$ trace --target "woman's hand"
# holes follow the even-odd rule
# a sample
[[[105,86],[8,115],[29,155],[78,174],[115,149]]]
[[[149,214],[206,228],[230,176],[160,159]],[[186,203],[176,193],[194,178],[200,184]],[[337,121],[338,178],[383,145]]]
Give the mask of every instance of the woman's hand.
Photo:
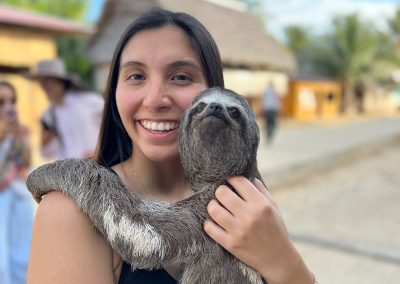
[[[308,270],[292,243],[280,213],[276,204],[262,182],[256,179],[253,183],[243,177],[233,177],[227,180],[237,193],[226,186],[220,186],[215,193],[216,198],[209,203],[208,211],[212,219],[205,222],[204,227],[207,234],[236,257],[259,272],[269,284],[280,283],[299,283],[310,284],[314,283],[312,274]]]
[[[4,119],[0,119],[0,141],[2,141],[6,136],[8,132],[8,128],[7,121]]]

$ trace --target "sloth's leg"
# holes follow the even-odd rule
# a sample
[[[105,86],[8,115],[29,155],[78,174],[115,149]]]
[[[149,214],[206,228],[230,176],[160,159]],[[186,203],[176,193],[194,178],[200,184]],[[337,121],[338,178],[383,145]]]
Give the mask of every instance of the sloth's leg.
[[[73,159],[54,162],[40,167],[31,173],[27,180],[27,187],[38,201],[45,194],[53,190],[61,191],[70,197],[84,213],[88,215],[93,224],[106,238],[114,249],[120,253],[123,258],[138,268],[153,268],[160,267],[166,253],[165,238],[159,233],[160,229],[149,219],[151,215],[150,211],[165,206],[161,204],[152,206],[144,201],[142,197],[130,191],[116,175],[107,169],[98,165],[95,161]]]
[[[81,160],[65,160],[45,165],[32,172],[28,178],[27,183],[28,188],[37,199],[52,190],[58,190],[68,195],[84,213],[88,215],[95,226],[105,237],[116,251],[127,261],[137,268],[154,268],[159,267],[165,262],[185,261],[194,254],[205,249],[204,243],[207,239],[204,234],[202,227],[204,216],[191,206],[205,201],[201,194],[186,201],[172,205],[164,203],[147,201],[141,196],[129,190],[115,174],[100,166],[95,161]]]

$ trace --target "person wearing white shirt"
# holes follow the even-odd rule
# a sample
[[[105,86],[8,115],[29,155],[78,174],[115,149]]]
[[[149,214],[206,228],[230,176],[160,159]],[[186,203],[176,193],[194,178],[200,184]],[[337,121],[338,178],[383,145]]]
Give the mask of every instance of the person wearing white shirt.
[[[50,102],[50,106],[41,116],[42,133],[41,146],[41,154],[45,157],[51,159],[84,158],[90,158],[94,155],[98,138],[102,112],[104,103],[103,98],[96,93],[81,87],[72,77],[67,74],[64,64],[60,59],[53,60],[45,60],[38,62],[36,72],[31,74],[30,77],[39,81]]]
[[[280,103],[279,98],[275,89],[271,82],[266,89],[263,94],[263,113],[265,122],[266,138],[267,143],[271,144],[276,130],[278,116],[280,107]]]

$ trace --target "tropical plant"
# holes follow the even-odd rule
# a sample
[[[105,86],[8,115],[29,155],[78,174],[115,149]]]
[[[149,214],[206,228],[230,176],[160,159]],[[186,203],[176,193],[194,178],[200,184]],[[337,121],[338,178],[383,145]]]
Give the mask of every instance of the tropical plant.
[[[388,19],[388,25],[390,30],[395,37],[396,42],[399,43],[400,43],[400,7],[398,7],[393,18],[392,19]]]
[[[286,38],[286,44],[292,51],[296,53],[300,53],[304,51],[308,46],[310,42],[310,34],[306,28],[301,26],[296,26],[292,25],[285,28],[284,31]]]
[[[5,4],[23,9],[59,16],[65,18],[72,20],[78,21],[82,21],[86,11],[88,3],[88,1],[84,0],[66,0],[60,1],[38,0],[0,0],[0,4]]]

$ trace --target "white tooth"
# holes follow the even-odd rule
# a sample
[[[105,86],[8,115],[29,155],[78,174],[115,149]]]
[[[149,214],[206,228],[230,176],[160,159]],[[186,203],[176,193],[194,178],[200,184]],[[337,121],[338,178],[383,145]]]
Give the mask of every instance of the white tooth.
[[[159,131],[163,131],[165,127],[164,126],[164,122],[163,124],[162,122],[158,124],[157,130]]]
[[[175,129],[176,127],[176,123],[171,123],[171,129]]]
[[[152,130],[157,130],[157,123],[156,122],[152,122],[150,128]]]
[[[165,123],[165,130],[170,130],[171,128],[171,127],[170,123]]]

